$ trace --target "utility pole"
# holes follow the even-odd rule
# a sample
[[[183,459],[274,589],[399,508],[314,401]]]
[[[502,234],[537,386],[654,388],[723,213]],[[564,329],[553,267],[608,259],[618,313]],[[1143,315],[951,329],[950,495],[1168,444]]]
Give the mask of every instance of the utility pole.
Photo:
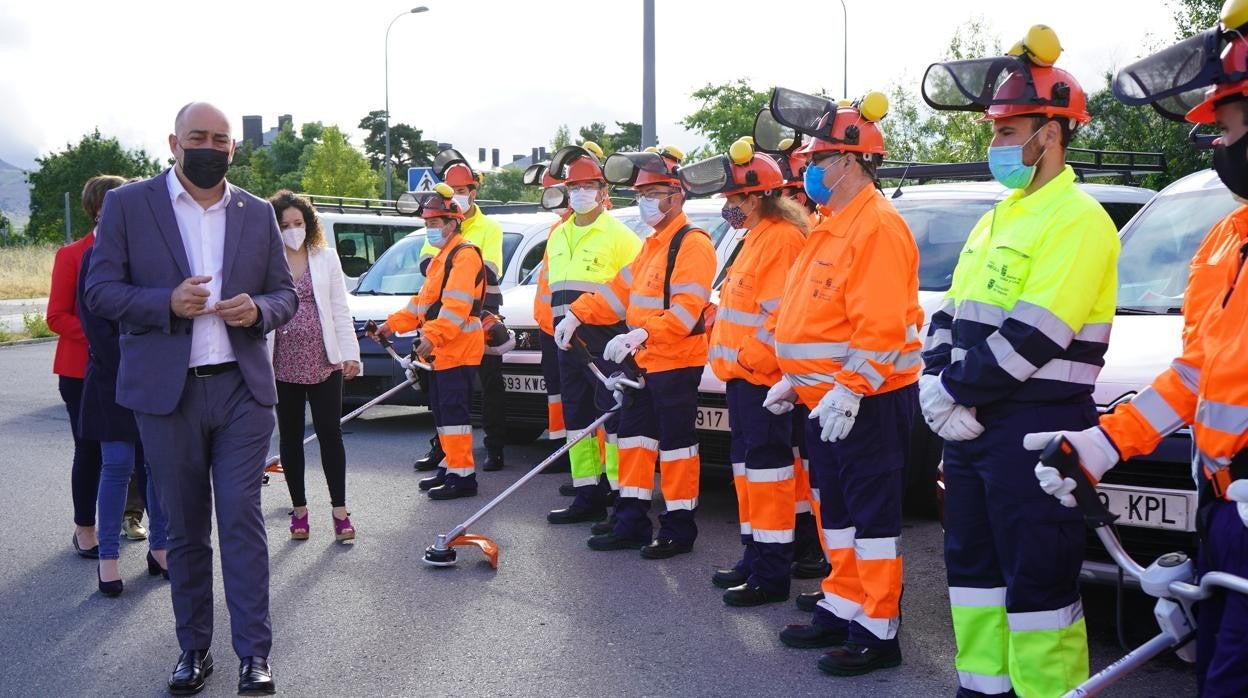
[[[643,59],[642,132],[641,147],[657,146],[655,98],[655,26],[654,19],[655,9],[654,0],[643,0]]]

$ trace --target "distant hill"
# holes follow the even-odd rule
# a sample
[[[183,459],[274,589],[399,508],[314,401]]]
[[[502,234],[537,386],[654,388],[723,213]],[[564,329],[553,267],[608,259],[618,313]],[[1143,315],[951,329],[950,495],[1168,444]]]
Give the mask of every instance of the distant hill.
[[[30,187],[25,181],[25,173],[20,169],[0,159],[0,210],[18,227],[23,227],[27,224],[30,214]]]

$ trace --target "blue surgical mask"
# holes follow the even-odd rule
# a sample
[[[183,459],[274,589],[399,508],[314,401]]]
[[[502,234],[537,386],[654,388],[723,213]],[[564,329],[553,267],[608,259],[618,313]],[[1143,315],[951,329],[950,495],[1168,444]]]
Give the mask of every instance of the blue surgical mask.
[[[448,236],[447,236],[443,227],[426,227],[427,242],[433,246],[440,249],[446,244]]]
[[[1043,151],[1034,164],[1028,166],[1024,161],[1024,146],[1040,132],[1036,131],[1022,145],[1000,146],[989,146],[988,151],[988,164],[993,177],[1004,186],[1011,189],[1023,189],[1030,185],[1035,175],[1038,163],[1045,153]]]
[[[832,186],[825,186],[823,181],[828,167],[817,165],[812,161],[806,168],[804,174],[804,188],[809,198],[822,206],[829,202],[836,187],[846,175],[842,175]],[[844,156],[835,160],[838,164]]]

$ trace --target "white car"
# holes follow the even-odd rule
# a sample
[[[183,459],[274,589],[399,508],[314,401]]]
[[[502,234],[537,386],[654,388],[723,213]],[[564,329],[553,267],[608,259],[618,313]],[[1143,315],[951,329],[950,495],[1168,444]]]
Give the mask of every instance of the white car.
[[[362,213],[360,207],[343,207],[341,211],[335,208],[323,197],[312,197],[318,207],[317,213],[326,240],[337,252],[341,261],[348,289],[354,287],[358,280],[392,245],[411,233],[423,229],[424,223],[422,219],[400,216],[395,212]]]
[[[423,228],[410,233],[390,247],[362,277],[348,296],[348,303],[359,339],[363,366],[363,375],[344,384],[344,404],[358,405],[380,394],[405,379],[403,373],[388,354],[374,341],[364,336],[363,328],[370,319],[380,324],[391,313],[403,307],[420,289],[425,281],[418,264],[421,249],[425,243]],[[503,229],[503,272],[500,286],[504,291],[515,285],[541,261],[547,231],[556,218],[553,213],[539,213],[490,215]],[[389,404],[426,405],[425,396],[417,390],[400,392]],[[410,351],[410,337],[397,336],[394,340],[396,350],[403,354]],[[416,218],[406,218],[410,221],[421,221]]]

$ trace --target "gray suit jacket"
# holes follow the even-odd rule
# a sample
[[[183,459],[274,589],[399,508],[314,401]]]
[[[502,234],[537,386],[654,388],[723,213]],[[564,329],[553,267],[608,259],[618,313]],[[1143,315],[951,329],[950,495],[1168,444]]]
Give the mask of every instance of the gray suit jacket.
[[[166,177],[174,176],[170,169],[156,176],[112,190],[106,195],[91,264],[86,276],[85,301],[93,314],[119,322],[121,360],[117,380],[117,403],[142,414],[167,415],[177,407],[187,376],[191,344],[192,321],[174,316],[169,306],[172,289],[192,275],[169,196]],[[296,310],[297,300],[272,205],[229,183],[231,198],[226,215],[221,299],[247,292],[260,310],[260,324],[250,328],[226,327],[230,342],[249,390],[258,402],[269,407],[277,402],[274,375],[264,339],[266,333],[286,323]]]

